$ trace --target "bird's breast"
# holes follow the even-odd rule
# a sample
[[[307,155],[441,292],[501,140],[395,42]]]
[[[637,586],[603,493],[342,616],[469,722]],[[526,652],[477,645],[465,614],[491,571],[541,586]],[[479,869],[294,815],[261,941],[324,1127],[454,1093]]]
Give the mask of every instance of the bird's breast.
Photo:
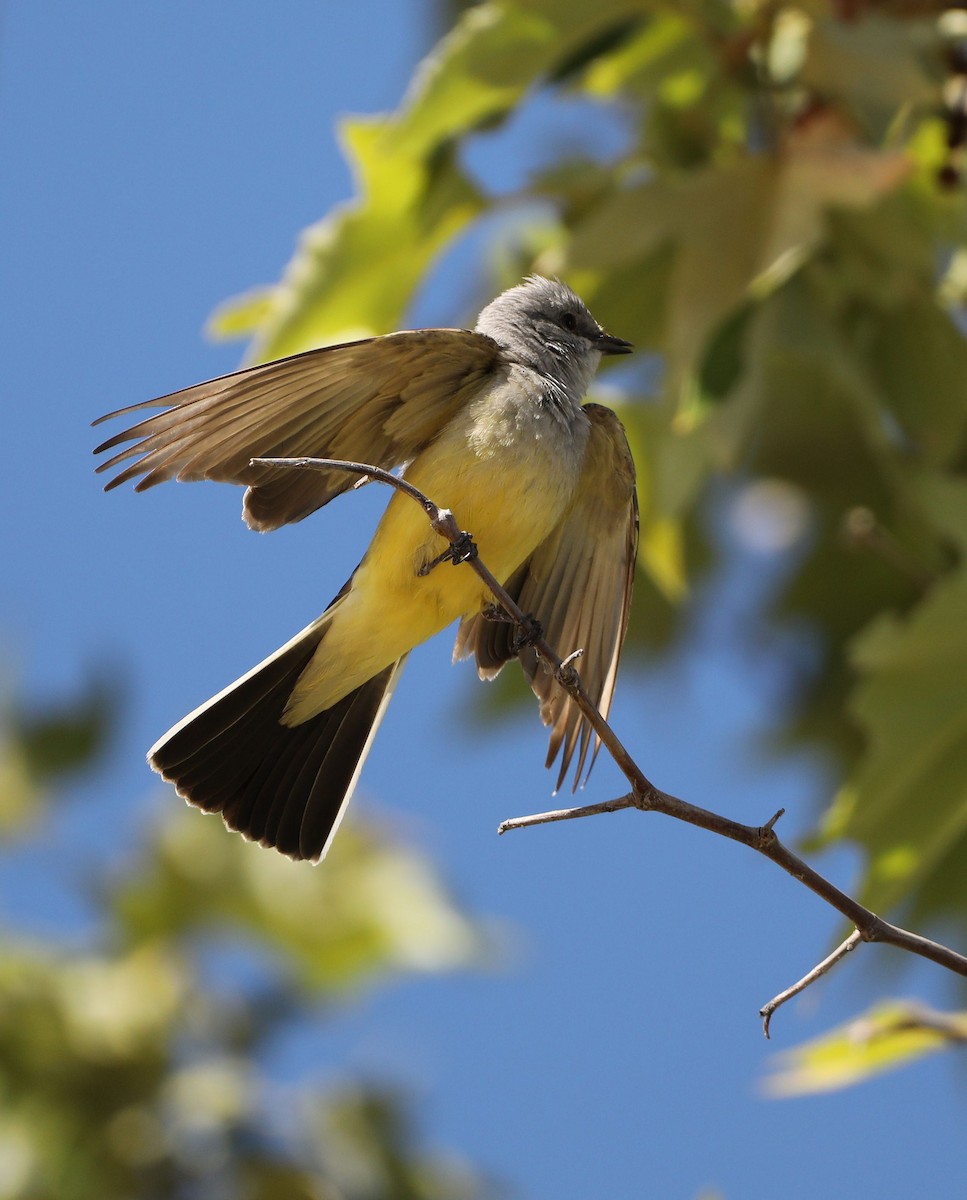
[[[569,422],[558,412],[541,404],[532,384],[526,389],[513,378],[469,406],[410,467],[406,477],[438,504],[452,510],[459,525],[472,534],[482,559],[498,579],[505,580],[557,524],[569,503],[580,474],[588,433],[588,421],[580,409]],[[422,549],[439,553],[440,539],[430,532]]]
[[[579,477],[588,433],[587,417],[572,432],[543,411],[521,412],[522,396],[498,391],[469,406],[410,464],[405,477],[439,506],[451,509],[459,526],[472,535],[483,563],[503,583],[557,525],[567,509]],[[471,567],[442,562],[426,573],[420,571],[446,550],[447,542],[433,531],[422,508],[409,497],[395,492],[347,592],[331,609],[328,630],[310,667],[302,674],[291,710],[294,723],[327,707],[411,649],[459,618],[477,612],[493,598]]]

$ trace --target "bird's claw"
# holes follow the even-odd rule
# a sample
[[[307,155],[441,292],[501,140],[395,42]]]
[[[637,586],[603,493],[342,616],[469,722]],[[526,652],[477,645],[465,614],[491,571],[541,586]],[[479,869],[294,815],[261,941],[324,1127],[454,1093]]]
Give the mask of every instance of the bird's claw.
[[[521,650],[532,645],[543,637],[543,627],[540,621],[531,614],[525,614],[521,622],[517,622],[517,630],[512,642],[512,649],[514,654],[519,654]]]
[[[478,549],[470,534],[463,530],[456,540],[449,545],[443,552],[430,561],[422,565],[417,572],[421,576],[425,576],[441,563],[449,561],[455,566],[477,558],[478,554]]]
[[[484,606],[480,612],[485,621],[506,624],[515,624],[516,630],[511,645],[512,652],[515,656],[523,649],[533,644],[543,637],[543,627],[538,619],[531,614],[525,614],[520,621],[512,616],[497,603],[491,603]]]

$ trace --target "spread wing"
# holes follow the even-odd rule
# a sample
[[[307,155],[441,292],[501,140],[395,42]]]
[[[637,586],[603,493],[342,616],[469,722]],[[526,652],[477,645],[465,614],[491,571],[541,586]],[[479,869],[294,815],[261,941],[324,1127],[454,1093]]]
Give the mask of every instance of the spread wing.
[[[253,528],[266,531],[301,519],[355,483],[354,477],[343,472],[309,472],[250,466],[252,457],[324,457],[357,461],[390,469],[413,458],[467,402],[482,391],[500,367],[500,348],[487,336],[460,329],[433,329],[397,333],[315,350],[232,373],[107,415],[96,422],[152,408],[165,408],[100,444],[95,454],[132,442],[96,468],[100,472],[121,468],[104,490],[141,476],[136,491],[173,478],[183,481],[214,480],[247,485],[243,508],[244,519]]]
[[[581,475],[572,504],[561,522],[505,585],[523,611],[539,619],[547,641],[563,658],[579,648],[585,652],[575,664],[588,694],[604,717],[609,711],[630,610],[638,537],[638,515],[634,464],[622,425],[613,411],[593,403],[583,408],[592,425]],[[562,751],[557,788],[563,783],[574,755],[578,751],[573,790],[581,783],[593,731],[566,693],[543,668],[532,648],[523,648],[518,657],[540,703],[541,720],[552,728],[546,764],[549,768]],[[513,625],[491,621],[480,614],[462,621],[453,657],[475,656],[481,678],[493,678],[513,656]],[[599,744],[596,738],[589,773]]]

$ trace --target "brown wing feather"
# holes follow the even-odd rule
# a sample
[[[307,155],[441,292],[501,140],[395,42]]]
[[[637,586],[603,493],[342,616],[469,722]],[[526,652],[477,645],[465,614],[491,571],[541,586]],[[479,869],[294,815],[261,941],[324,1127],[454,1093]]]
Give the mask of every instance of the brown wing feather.
[[[94,452],[101,453],[129,444],[98,466],[99,473],[121,468],[106,486],[107,490],[140,476],[136,491],[173,478],[183,481],[214,480],[247,485],[243,515],[250,526],[264,531],[301,519],[355,483],[353,476],[340,472],[299,472],[251,466],[252,457],[326,457],[359,461],[390,469],[414,457],[466,403],[481,391],[499,368],[500,348],[488,337],[465,330],[437,329],[403,332],[315,350],[226,375],[104,416],[94,423],[152,408],[165,408],[103,442]]]
[[[592,425],[581,476],[569,510],[555,529],[506,583],[507,589],[524,611],[541,621],[546,639],[563,658],[578,648],[585,651],[576,664],[588,695],[605,717],[609,711],[630,610],[638,537],[638,512],[633,461],[621,423],[611,410],[594,404],[584,407]],[[557,787],[561,786],[577,751],[574,790],[581,781],[594,733],[570,698],[541,667],[533,650],[525,647],[518,657],[540,703],[541,720],[552,727],[546,766],[550,767],[561,752],[562,758]],[[454,654],[458,658],[474,654],[482,678],[492,678],[513,656],[513,627],[474,616],[461,623]],[[600,744],[594,739],[594,755]]]

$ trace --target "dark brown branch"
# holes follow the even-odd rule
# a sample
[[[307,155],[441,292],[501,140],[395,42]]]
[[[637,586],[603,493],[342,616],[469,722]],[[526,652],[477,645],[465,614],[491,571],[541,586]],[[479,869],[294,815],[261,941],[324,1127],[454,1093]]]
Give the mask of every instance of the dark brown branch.
[[[856,930],[836,952],[761,1010],[768,1031],[768,1020],[775,1008],[826,972],[860,941],[889,944],[932,961],[967,978],[967,958],[945,946],[887,922],[826,879],[780,841],[774,828],[782,813],[782,809],[761,826],[749,826],[691,804],[659,790],[646,777],[586,693],[572,662],[573,654],[565,662],[541,636],[530,643],[574,701],[631,785],[631,793],[616,800],[506,820],[499,826],[500,833],[517,828],[632,808],[659,812],[747,846],[776,864],[846,917]],[[411,484],[387,471],[365,464],[337,460],[302,458],[289,459],[253,458],[253,464],[322,470],[342,470],[385,483],[408,495],[423,507],[434,530],[455,546],[465,546],[467,538],[449,510],[441,509]],[[466,558],[467,565],[477,573],[503,609],[520,628],[527,629],[527,617],[477,556]]]

